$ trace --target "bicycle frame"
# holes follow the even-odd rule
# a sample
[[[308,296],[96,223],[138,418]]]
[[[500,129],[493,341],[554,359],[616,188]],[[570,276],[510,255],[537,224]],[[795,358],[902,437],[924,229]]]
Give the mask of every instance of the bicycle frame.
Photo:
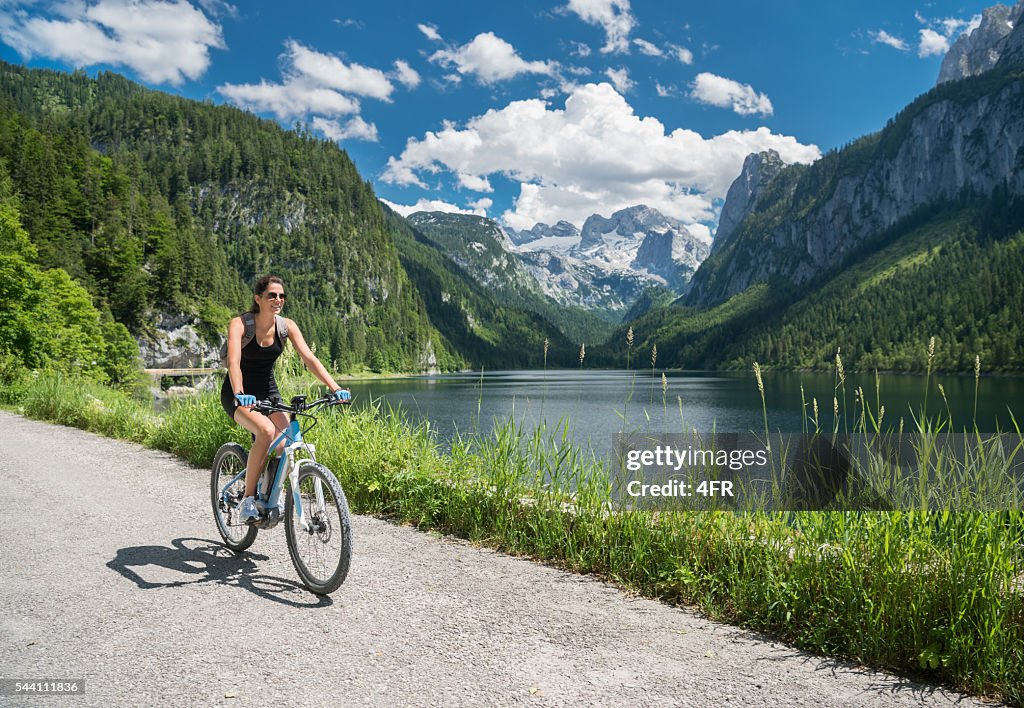
[[[268,451],[285,442],[284,454],[281,455],[271,488],[264,500],[257,486],[257,498],[265,502],[268,508],[276,507],[287,474],[291,484],[295,511],[298,515],[300,526],[307,532],[312,529],[306,518],[298,488],[298,468],[295,457],[296,452],[303,450],[308,454],[308,459],[315,463],[315,445],[307,443],[303,440],[301,427],[296,415],[291,413],[288,427],[268,446]],[[319,479],[314,479],[314,488],[318,507],[323,509],[325,504],[322,486]],[[221,491],[222,498],[226,498],[228,488],[246,476],[246,470],[244,469],[224,485]]]

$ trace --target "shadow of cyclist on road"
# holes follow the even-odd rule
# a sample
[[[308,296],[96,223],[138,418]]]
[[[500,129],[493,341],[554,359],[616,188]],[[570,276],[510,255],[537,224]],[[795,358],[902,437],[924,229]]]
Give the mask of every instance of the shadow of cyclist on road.
[[[299,582],[273,576],[257,574],[257,561],[269,560],[267,556],[253,553],[235,554],[219,543],[208,539],[190,538],[178,538],[171,541],[172,547],[151,545],[123,548],[105,565],[135,583],[141,589],[172,588],[210,582],[241,587],[265,599],[299,608],[327,607],[333,603],[328,596],[311,596]],[[150,569],[145,577],[135,570]],[[154,575],[161,580],[153,580]]]

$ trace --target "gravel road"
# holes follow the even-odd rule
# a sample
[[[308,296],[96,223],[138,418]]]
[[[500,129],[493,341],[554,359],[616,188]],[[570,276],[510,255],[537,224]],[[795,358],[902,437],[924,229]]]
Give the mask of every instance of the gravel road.
[[[347,582],[327,599],[311,595],[300,586],[289,559],[282,526],[261,535],[250,551],[238,557],[220,547],[208,500],[209,473],[164,453],[0,412],[1,474],[5,482],[0,523],[0,678],[86,678],[86,695],[47,700],[0,697],[3,705],[189,706],[476,705],[539,705],[822,706],[987,705],[945,690],[807,654],[740,629],[706,620],[691,612],[631,596],[608,584],[368,517],[354,516],[354,558]]]

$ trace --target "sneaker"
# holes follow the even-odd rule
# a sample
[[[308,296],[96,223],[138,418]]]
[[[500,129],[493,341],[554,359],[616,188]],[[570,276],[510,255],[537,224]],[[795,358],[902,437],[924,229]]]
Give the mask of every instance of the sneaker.
[[[288,494],[287,489],[282,489],[279,495],[278,508],[280,518],[284,519],[285,512],[286,502]]]
[[[255,499],[252,495],[244,498],[239,506],[239,521],[242,523],[248,523],[260,519],[260,514],[255,502]]]

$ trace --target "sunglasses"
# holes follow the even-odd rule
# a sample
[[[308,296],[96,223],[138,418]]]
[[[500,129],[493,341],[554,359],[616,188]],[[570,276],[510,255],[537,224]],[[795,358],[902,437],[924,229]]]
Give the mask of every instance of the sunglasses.
[[[271,293],[266,293],[263,297],[269,300],[279,300],[284,301],[287,296],[283,293],[269,292]]]

